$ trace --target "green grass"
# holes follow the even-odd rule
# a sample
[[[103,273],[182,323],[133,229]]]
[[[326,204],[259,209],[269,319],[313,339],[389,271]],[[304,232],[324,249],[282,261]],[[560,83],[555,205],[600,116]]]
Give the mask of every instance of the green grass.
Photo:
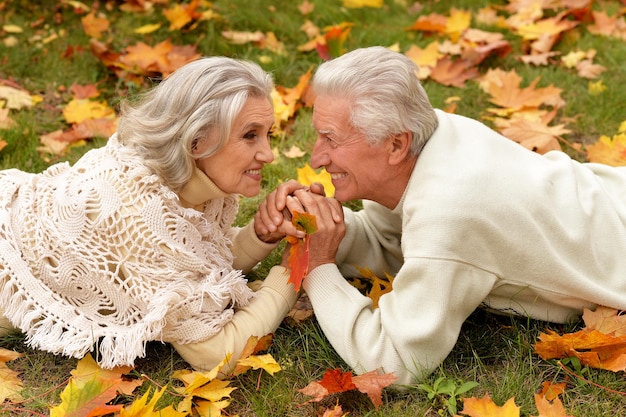
[[[104,40],[117,52],[140,41],[152,46],[167,39],[176,45],[194,44],[203,55],[224,55],[256,61],[273,74],[277,85],[293,87],[303,73],[321,62],[316,52],[299,52],[297,47],[308,40],[300,28],[307,18],[321,28],[343,22],[355,24],[344,46],[348,51],[361,46],[397,44],[403,52],[413,44],[424,47],[435,38],[405,30],[419,16],[409,12],[410,0],[386,0],[384,9],[344,9],[340,0],[316,0],[314,11],[304,17],[299,11],[300,0],[215,0],[214,9],[221,17],[201,24],[191,31],[170,31],[158,4],[151,13],[119,12],[117,1],[101,2],[100,11],[110,20],[112,29]],[[0,80],[11,80],[44,99],[36,107],[10,112],[17,126],[0,131],[0,138],[9,144],[0,152],[0,169],[17,168],[35,173],[60,160],[76,161],[88,148],[104,145],[106,138],[95,139],[83,147],[74,147],[65,156],[39,155],[39,136],[67,127],[61,113],[70,98],[70,85],[97,83],[103,99],[116,109],[120,99],[146,87],[117,79],[89,50],[89,37],[81,30],[80,17],[66,2],[14,0],[0,3],[0,26],[11,24],[23,27],[16,46],[8,47],[3,43],[11,34],[0,31]],[[544,381],[569,381],[563,400],[568,413],[574,416],[626,415],[626,382],[623,374],[585,368],[573,370],[590,382],[568,375],[558,363],[539,359],[532,351],[539,333],[549,327],[561,333],[577,329],[518,318],[499,317],[478,310],[466,321],[456,346],[442,366],[423,383],[433,386],[439,377],[459,383],[475,380],[479,385],[465,395],[481,397],[487,393],[500,405],[513,396],[523,416],[537,415],[533,395]],[[245,416],[318,416],[338,402],[352,416],[445,416],[445,394],[428,399],[426,392],[415,387],[404,391],[384,390],[382,406],[376,411],[367,397],[355,391],[331,396],[322,402],[302,405],[308,398],[296,391],[333,368],[349,370],[323,335],[314,318],[299,324],[286,320],[277,331],[270,352],[284,370],[272,376],[254,371],[237,377],[229,414]],[[577,49],[598,51],[594,62],[608,68],[600,77],[608,89],[598,97],[587,94],[588,81],[577,76],[574,71],[554,66],[530,67],[516,60],[522,42],[507,32],[515,51],[505,58],[489,58],[479,69],[484,73],[490,68],[515,69],[523,78],[523,88],[540,76],[539,88],[552,84],[561,89],[566,105],[559,115],[573,132],[565,138],[571,142],[594,143],[602,133],[611,136],[626,117],[625,41],[592,35],[582,26],[565,35],[554,49],[564,54]],[[0,338],[0,346],[26,354],[8,365],[21,373],[26,400],[16,412],[8,402],[0,408],[0,415],[49,415],[48,406],[60,403],[59,396],[77,361],[30,349],[24,343],[22,334]],[[460,96],[457,113],[482,120],[490,103],[474,81],[461,88],[447,87],[426,79],[424,85],[436,107],[444,107],[446,98]],[[188,367],[170,346],[154,342],[147,346],[147,357],[137,362],[136,373],[160,385],[170,384],[172,371]],[[308,162],[308,156],[292,159],[282,157],[265,169],[262,194],[242,202],[237,224],[249,222],[263,196],[281,182],[297,176],[296,169]],[[281,151],[295,145],[310,153],[315,134],[311,126],[310,109],[302,108],[284,135],[273,139],[273,146]],[[285,46],[285,54],[277,55],[252,45],[232,45],[220,35],[224,30],[273,32]],[[451,7],[476,10],[488,4],[505,5],[505,1],[469,0],[421,1],[422,13],[448,13]],[[278,262],[281,255],[278,249],[249,276],[261,280],[269,268]],[[136,35],[133,30],[143,24],[162,22],[159,31],[146,35]],[[595,4],[616,13],[620,4],[615,0]],[[171,393],[162,400],[163,405],[177,400]],[[70,48],[74,51],[69,58],[61,58]],[[53,34],[59,38],[43,43]]]

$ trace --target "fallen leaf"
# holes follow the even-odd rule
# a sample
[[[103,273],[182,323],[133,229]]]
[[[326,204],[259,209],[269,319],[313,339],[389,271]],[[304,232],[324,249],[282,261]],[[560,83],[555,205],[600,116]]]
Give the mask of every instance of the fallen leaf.
[[[437,65],[431,69],[430,78],[443,85],[459,87],[460,88],[464,87],[466,81],[477,77],[480,75],[477,68],[468,60],[460,59],[453,60],[446,56],[437,61]]]
[[[562,383],[544,382],[542,384],[542,389],[540,395],[550,401],[556,398],[560,395],[564,393],[566,386],[565,382]]]
[[[626,314],[618,314],[617,310],[607,307],[599,306],[594,310],[584,309],[582,317],[587,329],[596,330],[608,335],[622,336],[626,336]]]
[[[520,417],[520,407],[516,406],[514,398],[509,399],[502,407],[495,404],[487,393],[484,397],[479,399],[475,397],[467,398],[462,398],[464,408],[460,413],[472,417]]]
[[[530,416],[533,417],[574,417],[570,415],[567,415],[564,407],[560,399],[556,397],[554,400],[550,401],[546,398],[538,394],[535,394],[535,402],[537,409],[539,413],[538,416]]]
[[[613,166],[621,166],[626,165],[626,133],[619,133],[611,137],[602,135],[597,142],[586,147],[587,154],[589,162],[595,162]]]
[[[246,358],[237,360],[237,364],[247,368],[259,369],[263,369],[271,375],[273,375],[278,372],[282,369],[280,366],[270,354],[265,354],[261,355],[252,355]]]
[[[6,365],[6,362],[12,361],[24,355],[20,353],[2,348],[0,348],[0,404],[6,400],[15,401],[20,401],[23,399],[20,393],[23,388],[23,383],[18,377],[19,373],[12,370]]]
[[[297,146],[296,145],[292,145],[292,146],[289,150],[285,151],[283,151],[283,155],[284,155],[288,158],[299,158],[307,154],[306,153],[306,152],[302,150]],[[0,115],[0,124],[1,122],[1,113]]]
[[[377,8],[381,8],[383,4],[383,0],[343,0],[343,6],[347,8],[359,8],[366,7]]]
[[[0,108],[0,129],[8,129],[16,125],[15,121],[9,116],[9,109],[7,108]]]
[[[13,87],[4,85],[0,85],[0,101],[3,100],[5,101],[5,108],[18,110],[23,108],[32,107],[35,103],[33,97],[27,92],[23,90],[17,89]]]
[[[93,38],[98,39],[102,38],[102,33],[108,30],[110,23],[106,17],[96,16],[95,10],[90,12],[90,13],[81,18],[81,22],[83,29],[87,35]]]
[[[377,410],[382,403],[382,390],[398,379],[392,374],[385,374],[379,375],[375,370],[358,376],[353,376],[352,372],[344,372],[339,369],[332,369],[326,371],[319,382],[312,382],[304,388],[298,390],[298,392],[315,397],[304,403],[315,402],[319,402],[327,396],[336,393],[350,391],[356,389],[368,396]]]
[[[582,365],[617,372],[626,370],[626,336],[607,335],[596,330],[583,329],[577,332],[560,335],[550,330],[539,335],[539,341],[534,346],[537,354],[543,359],[555,359],[573,357],[578,358]]]

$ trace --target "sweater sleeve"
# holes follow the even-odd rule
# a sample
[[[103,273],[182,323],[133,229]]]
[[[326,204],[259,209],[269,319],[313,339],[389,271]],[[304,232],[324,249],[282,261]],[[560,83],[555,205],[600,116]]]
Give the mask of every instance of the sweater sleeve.
[[[336,258],[336,262],[344,276],[353,276],[360,275],[356,267],[364,268],[366,267],[376,274],[382,276],[386,273],[395,274],[402,265],[403,259],[400,242],[402,225],[400,217],[396,214],[380,205],[365,201],[363,201],[364,209],[360,211],[353,211],[344,207],[344,218],[346,225],[346,234],[340,245]],[[358,250],[353,249],[358,246]]]
[[[238,229],[233,239],[232,251],[234,256],[233,268],[241,270],[246,274],[260,261],[269,255],[272,250],[278,246],[278,243],[266,243],[259,239],[254,229],[254,222],[253,220],[244,227]]]
[[[378,369],[386,373],[394,373],[398,378],[396,384],[403,385],[412,383],[427,376],[445,359],[455,344],[463,322],[488,294],[497,279],[492,274],[460,262],[417,258],[406,260],[393,282],[393,291],[382,296],[379,301],[379,308],[372,310],[372,302],[346,281],[334,264],[321,265],[310,272],[302,284],[312,303],[317,319],[326,336],[340,356],[359,374]]]
[[[260,337],[275,331],[297,300],[297,294],[292,285],[287,283],[288,277],[284,267],[277,266],[273,267],[254,297],[247,306],[236,311],[231,321],[227,324],[214,336],[202,342],[187,344],[171,343],[178,352],[194,369],[202,371],[209,371],[219,364],[227,354],[232,353],[231,360],[225,369],[233,369],[239,356],[251,335]]]

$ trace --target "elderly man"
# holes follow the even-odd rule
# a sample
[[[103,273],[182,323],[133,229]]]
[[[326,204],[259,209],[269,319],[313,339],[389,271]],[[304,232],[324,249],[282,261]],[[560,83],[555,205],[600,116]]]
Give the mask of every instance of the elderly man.
[[[300,205],[318,217],[319,231],[311,235],[309,272],[303,283],[324,333],[340,355],[357,373],[378,369],[396,374],[398,384],[409,384],[430,374],[446,357],[455,345],[463,322],[478,307],[555,322],[563,322],[577,318],[585,307],[604,306],[626,310],[626,169],[576,162],[563,153],[535,154],[476,121],[433,109],[415,74],[416,67],[406,56],[381,47],[358,49],[319,66],[313,84],[317,96],[312,120],[318,135],[310,162],[314,168],[324,167],[331,175],[338,202],[363,198],[363,210],[356,212],[343,208],[344,224],[336,201],[311,193],[293,181],[280,186],[256,218],[272,231],[281,221],[280,210],[297,196]],[[379,276],[394,274],[393,291],[380,297],[378,309],[343,277],[359,275],[356,267],[367,267]]]

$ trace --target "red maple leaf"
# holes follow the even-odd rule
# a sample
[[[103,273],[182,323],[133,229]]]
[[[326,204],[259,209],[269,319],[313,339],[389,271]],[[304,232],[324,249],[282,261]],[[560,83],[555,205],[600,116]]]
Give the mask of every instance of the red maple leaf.
[[[326,371],[322,378],[319,382],[312,382],[304,388],[299,390],[300,393],[316,397],[306,402],[319,402],[325,397],[331,394],[349,391],[356,389],[368,396],[377,410],[382,403],[382,389],[393,383],[398,378],[391,373],[379,375],[375,370],[361,375],[355,376],[350,372],[344,372],[338,369],[332,369]]]
[[[305,238],[296,238],[292,236],[287,236],[287,242],[291,244],[288,261],[288,265],[290,270],[290,276],[288,282],[293,283],[296,291],[299,291],[303,279],[308,272],[309,258],[309,235],[313,233],[317,230],[316,218],[312,214],[293,211],[292,223],[297,229],[306,232]]]

